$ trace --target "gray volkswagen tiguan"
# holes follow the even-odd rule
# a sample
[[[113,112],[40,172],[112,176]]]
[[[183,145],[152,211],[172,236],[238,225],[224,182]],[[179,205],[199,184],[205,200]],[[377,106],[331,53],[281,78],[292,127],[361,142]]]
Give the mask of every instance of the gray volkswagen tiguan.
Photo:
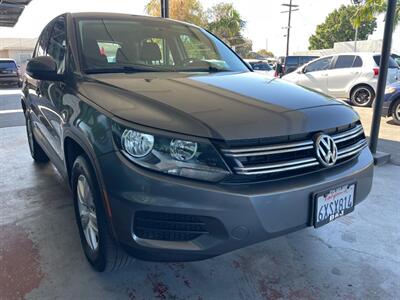
[[[155,261],[188,261],[208,258],[310,226],[319,227],[351,212],[369,194],[373,173],[373,162],[358,115],[352,108],[324,95],[272,78],[255,73],[228,47],[212,34],[196,26],[166,19],[106,13],[63,14],[49,23],[42,32],[32,58],[28,63],[23,88],[22,106],[25,113],[27,133],[31,154],[34,160],[41,163],[50,160],[68,181],[73,194],[77,222],[84,254],[97,271],[112,270],[128,264],[132,257]]]

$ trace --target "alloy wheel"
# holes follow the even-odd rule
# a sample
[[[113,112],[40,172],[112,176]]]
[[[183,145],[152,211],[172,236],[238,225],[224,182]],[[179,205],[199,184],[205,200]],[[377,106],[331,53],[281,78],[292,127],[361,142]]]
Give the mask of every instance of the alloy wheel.
[[[370,102],[372,96],[370,91],[368,89],[362,88],[361,89],[357,89],[354,94],[354,101],[358,104],[362,106],[363,105]]]
[[[99,236],[97,220],[95,204],[94,203],[93,195],[86,177],[82,174],[78,177],[77,186],[77,195],[79,214],[80,220],[85,238],[88,245],[92,251],[97,251],[99,244]]]
[[[394,115],[395,113],[395,118],[400,121],[400,102],[395,108]]]

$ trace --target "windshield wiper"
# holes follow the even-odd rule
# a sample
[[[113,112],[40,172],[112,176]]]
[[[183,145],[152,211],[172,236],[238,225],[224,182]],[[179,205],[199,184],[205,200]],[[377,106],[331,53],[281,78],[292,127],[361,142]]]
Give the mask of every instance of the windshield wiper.
[[[160,72],[164,70],[162,70],[148,66],[142,65],[130,65],[126,66],[120,66],[110,67],[96,68],[88,69],[84,70],[85,73],[90,74],[112,73],[129,73],[150,72]]]

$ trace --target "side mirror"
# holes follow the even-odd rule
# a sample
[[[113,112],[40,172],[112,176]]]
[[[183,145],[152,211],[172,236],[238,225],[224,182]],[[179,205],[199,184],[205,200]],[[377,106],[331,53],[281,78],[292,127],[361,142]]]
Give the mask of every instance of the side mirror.
[[[35,79],[40,80],[58,81],[62,79],[62,75],[57,74],[57,65],[53,58],[46,56],[41,56],[31,59],[28,63],[26,69],[26,73],[31,77]]]

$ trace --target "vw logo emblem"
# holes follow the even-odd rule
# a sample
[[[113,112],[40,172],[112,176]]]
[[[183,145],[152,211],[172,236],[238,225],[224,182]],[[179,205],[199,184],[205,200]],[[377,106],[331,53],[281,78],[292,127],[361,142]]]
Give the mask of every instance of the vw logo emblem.
[[[333,139],[329,136],[325,134],[318,134],[315,139],[314,145],[317,157],[319,161],[323,166],[328,167],[333,166],[336,162],[338,155],[337,147]]]

